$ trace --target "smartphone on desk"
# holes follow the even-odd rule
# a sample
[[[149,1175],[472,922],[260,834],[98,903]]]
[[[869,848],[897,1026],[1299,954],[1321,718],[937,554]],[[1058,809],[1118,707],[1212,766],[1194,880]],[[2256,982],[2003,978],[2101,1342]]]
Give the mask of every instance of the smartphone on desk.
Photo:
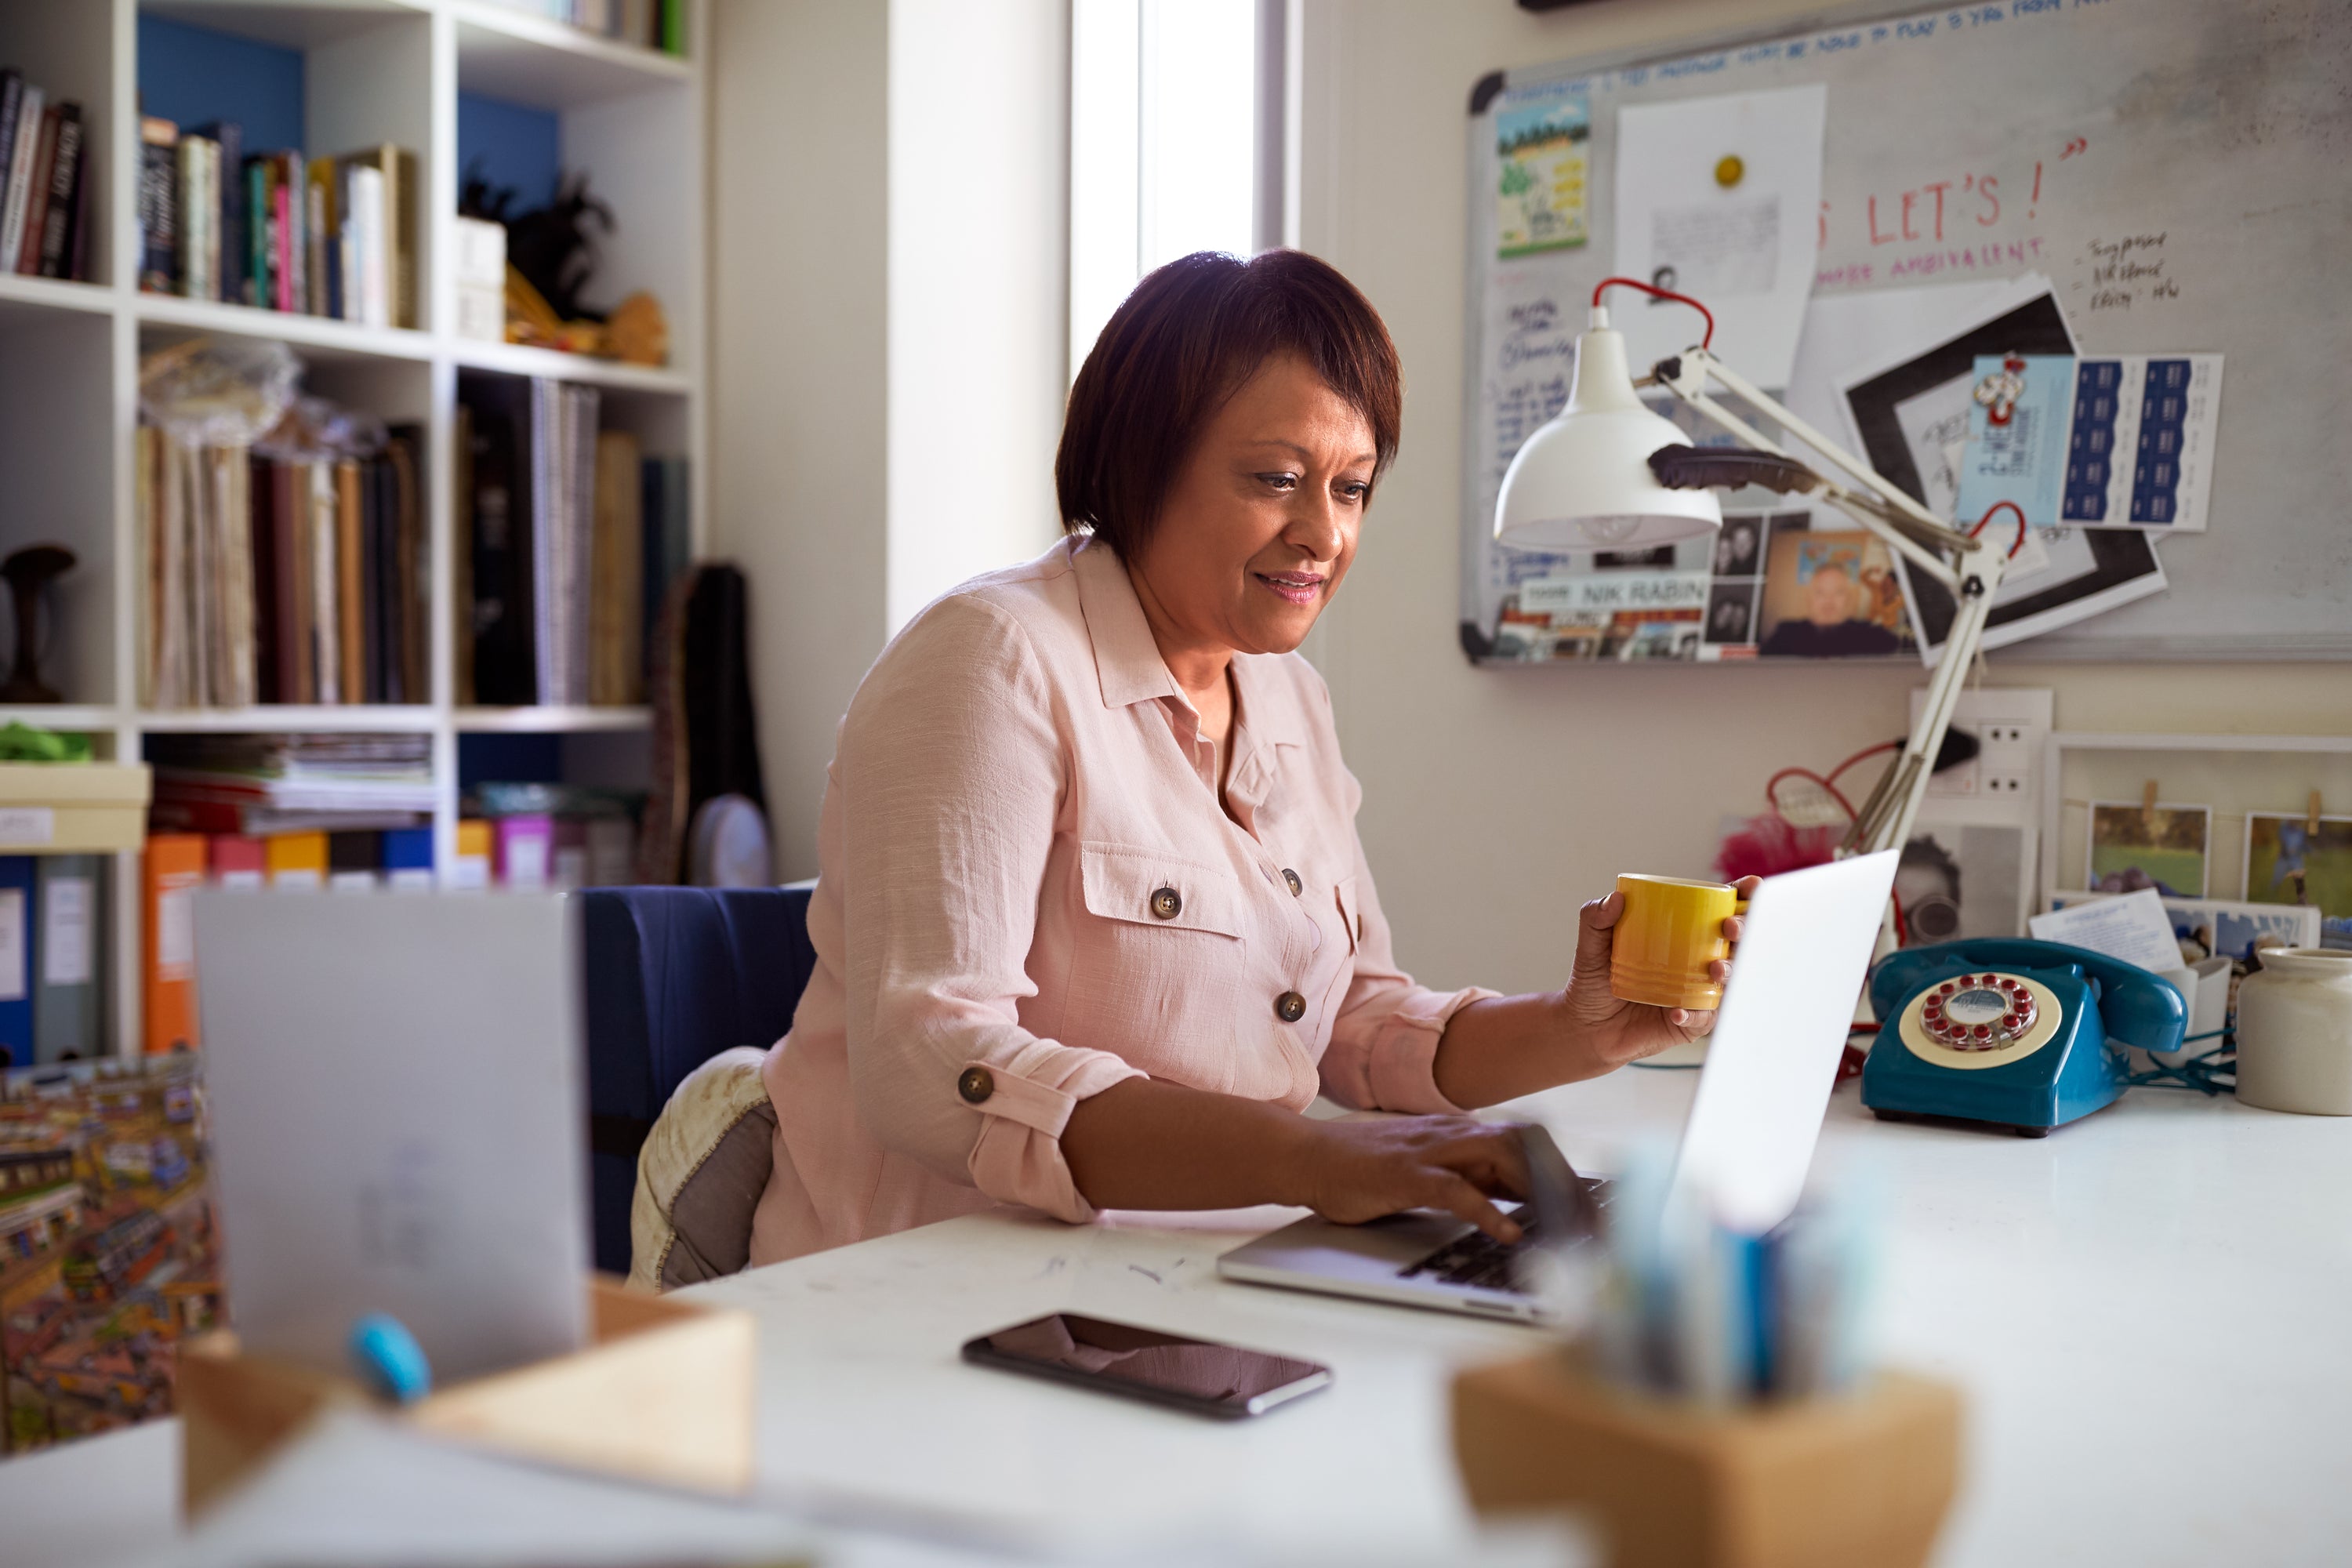
[[[1249,1418],[1329,1385],[1333,1373],[1319,1363],[1072,1314],[1056,1313],[972,1339],[962,1345],[962,1357],[971,1362],[1223,1419]]]

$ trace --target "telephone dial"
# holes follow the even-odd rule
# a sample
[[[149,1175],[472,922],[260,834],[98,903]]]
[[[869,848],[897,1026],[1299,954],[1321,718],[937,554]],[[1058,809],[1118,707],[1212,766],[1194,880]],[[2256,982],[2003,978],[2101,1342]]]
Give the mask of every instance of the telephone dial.
[[[2037,1137],[2112,1103],[2129,1082],[2128,1046],[2158,1052],[2179,1049],[2185,1031],[2184,1002],[2173,984],[2147,970],[2070,945],[2025,940],[1981,939],[1900,951],[1883,960],[1869,984],[1870,1001],[1883,1026],[1864,1066],[1862,1102],[1884,1120],[1936,1119],[1985,1123]]]

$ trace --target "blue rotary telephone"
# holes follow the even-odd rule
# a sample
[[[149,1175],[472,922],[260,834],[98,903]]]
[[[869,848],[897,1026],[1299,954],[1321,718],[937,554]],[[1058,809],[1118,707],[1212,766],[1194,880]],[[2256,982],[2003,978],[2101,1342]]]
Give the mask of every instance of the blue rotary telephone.
[[[1864,1064],[1861,1100],[1883,1119],[1948,1119],[1991,1124],[2035,1138],[2112,1103],[2130,1080],[2126,1045],[2164,1052],[2179,1048],[2185,1029],[2184,1002],[2174,984],[2145,969],[2066,944],[1988,938],[1900,951],[1883,960],[1869,984],[1870,1003],[1884,1024]]]

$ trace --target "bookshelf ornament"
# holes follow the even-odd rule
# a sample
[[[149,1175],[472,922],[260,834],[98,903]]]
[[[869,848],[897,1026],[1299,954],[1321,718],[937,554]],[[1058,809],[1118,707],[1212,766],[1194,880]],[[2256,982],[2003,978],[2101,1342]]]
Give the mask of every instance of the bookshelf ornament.
[[[78,559],[72,551],[59,544],[45,543],[19,549],[0,561],[0,578],[5,578],[12,595],[16,635],[14,661],[8,679],[0,685],[0,702],[14,704],[42,704],[61,702],[61,694],[43,681],[38,667],[44,640],[39,634],[38,612],[45,592],[57,578],[75,567]]]

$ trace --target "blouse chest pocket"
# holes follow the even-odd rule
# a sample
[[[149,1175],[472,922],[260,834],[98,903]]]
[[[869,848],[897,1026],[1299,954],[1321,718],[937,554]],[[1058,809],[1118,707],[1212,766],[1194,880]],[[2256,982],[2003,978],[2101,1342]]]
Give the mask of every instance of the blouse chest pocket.
[[[1089,842],[1080,847],[1081,898],[1089,915],[1138,927],[1211,933],[1238,942],[1244,932],[1237,890],[1231,872],[1173,858],[1146,847]]]

